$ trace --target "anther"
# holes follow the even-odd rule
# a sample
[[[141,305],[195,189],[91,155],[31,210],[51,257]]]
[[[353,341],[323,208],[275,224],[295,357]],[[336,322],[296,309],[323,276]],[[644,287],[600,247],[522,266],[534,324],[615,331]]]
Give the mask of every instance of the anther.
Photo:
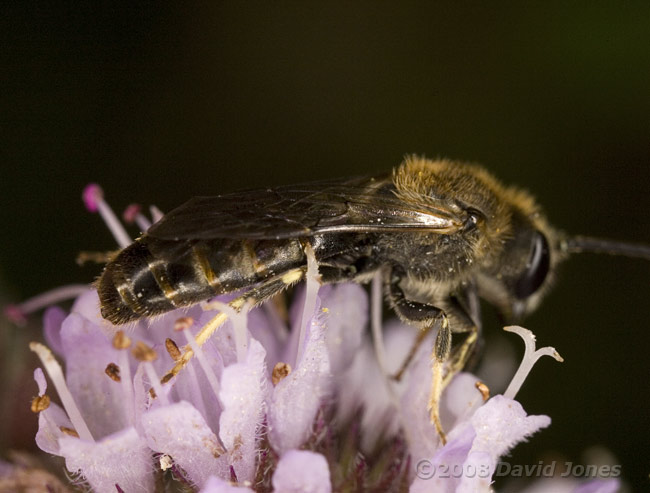
[[[119,366],[114,363],[109,363],[105,369],[105,371],[106,375],[114,381],[119,382],[121,381],[120,370]]]
[[[56,360],[50,350],[43,344],[36,342],[31,342],[29,346],[32,351],[36,353],[50,377],[72,424],[73,424],[80,434],[82,439],[92,442],[94,442],[93,436],[84,420],[82,415],[74,400],[65,380],[61,366]]]
[[[146,344],[142,341],[138,341],[135,346],[132,350],[132,354],[136,360],[143,362],[148,362],[155,361],[158,356],[155,350]]]
[[[192,317],[182,317],[178,319],[177,319],[174,324],[174,330],[179,332],[189,328],[193,325],[194,321]]]
[[[31,406],[31,412],[38,413],[45,410],[49,407],[50,403],[50,397],[45,394],[44,395],[35,397],[32,401]]]
[[[124,248],[133,242],[109,205],[104,201],[103,192],[99,185],[91,183],[85,187],[82,196],[86,208],[91,212],[99,212],[120,247]]]
[[[274,367],[272,373],[272,382],[275,387],[276,385],[290,374],[292,370],[291,366],[287,363],[282,362],[278,362]]]
[[[79,435],[75,429],[63,426],[60,426],[59,428],[61,432],[62,432],[67,435],[74,437],[79,438]]]
[[[179,348],[175,342],[170,338],[165,339],[165,346],[168,353],[173,361],[180,361],[182,354]]]
[[[141,211],[141,208],[139,204],[131,204],[124,211],[122,216],[124,221],[128,224],[136,223],[141,231],[147,231],[151,226],[151,221],[144,216]]]
[[[112,344],[114,348],[120,350],[130,348],[132,340],[126,335],[124,331],[118,330],[115,334],[112,340]]]
[[[480,392],[481,395],[484,402],[485,402],[489,399],[490,395],[490,391],[487,385],[480,381],[477,381],[475,384],[476,389]]]

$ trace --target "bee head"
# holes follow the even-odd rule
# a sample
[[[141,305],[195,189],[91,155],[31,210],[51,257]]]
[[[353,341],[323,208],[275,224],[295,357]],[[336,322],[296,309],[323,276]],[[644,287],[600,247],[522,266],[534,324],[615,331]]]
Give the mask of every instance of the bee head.
[[[501,240],[502,244],[499,254],[485,265],[477,279],[480,296],[496,307],[508,323],[516,323],[537,307],[553,282],[556,265],[566,257],[566,253],[560,246],[560,239],[558,233],[550,227],[530,196],[524,192],[507,188],[501,198],[510,205],[511,213],[508,233]]]

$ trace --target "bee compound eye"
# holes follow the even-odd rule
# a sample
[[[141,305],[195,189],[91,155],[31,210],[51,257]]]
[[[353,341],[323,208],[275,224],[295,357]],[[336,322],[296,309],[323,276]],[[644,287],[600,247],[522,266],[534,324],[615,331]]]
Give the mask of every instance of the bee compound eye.
[[[540,232],[536,231],[533,236],[531,243],[531,248],[530,253],[525,270],[516,283],[514,294],[519,299],[524,299],[533,294],[543,283],[547,276],[550,266],[550,251],[547,239]]]

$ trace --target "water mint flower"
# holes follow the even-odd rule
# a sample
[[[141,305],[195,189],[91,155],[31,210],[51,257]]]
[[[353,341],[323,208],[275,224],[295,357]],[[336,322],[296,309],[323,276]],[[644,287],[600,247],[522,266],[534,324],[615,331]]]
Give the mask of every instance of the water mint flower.
[[[311,258],[305,285],[298,287],[286,323],[271,304],[236,312],[226,304],[233,297],[220,297],[201,306],[182,309],[117,330],[100,316],[97,292],[87,287],[79,294],[69,314],[58,308],[49,308],[44,315],[45,346],[34,342],[31,347],[37,353],[62,405],[52,402],[43,370],[37,369],[34,374],[39,392],[31,407],[40,414],[36,442],[43,451],[63,457],[72,477],[99,492],[151,492],[160,484],[176,483],[191,491],[210,493],[238,491],[325,492],[344,490],[372,491],[490,491],[496,463],[516,445],[551,423],[547,416],[528,416],[514,397],[534,361],[542,352],[560,357],[549,348],[535,354],[533,335],[521,328],[513,329],[528,341],[525,359],[506,395],[488,399],[487,388],[472,375],[463,372],[453,379],[443,394],[440,415],[449,440],[444,447],[426,411],[431,373],[430,352],[435,334],[429,334],[399,383],[387,377],[400,367],[416,334],[414,328],[392,321],[380,326],[381,289],[374,287],[372,300],[374,344],[366,334],[369,304],[365,289],[355,284],[319,286],[316,263]],[[131,241],[97,186],[90,186],[83,195],[89,209],[102,213],[121,246]],[[194,337],[221,311],[228,320],[202,345]],[[456,467],[462,473],[448,477],[423,475],[418,465],[423,461],[434,466]],[[187,344],[193,355],[173,378],[160,381],[184,357],[181,347]],[[152,223],[133,207],[126,216],[145,229]]]

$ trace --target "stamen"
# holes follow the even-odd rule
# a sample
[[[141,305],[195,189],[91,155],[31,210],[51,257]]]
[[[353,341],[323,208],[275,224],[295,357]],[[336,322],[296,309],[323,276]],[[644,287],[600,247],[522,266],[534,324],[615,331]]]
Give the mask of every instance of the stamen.
[[[60,398],[64,408],[71,422],[83,440],[94,442],[93,437],[79,410],[65,381],[61,367],[52,354],[49,348],[42,344],[37,342],[31,342],[29,346],[31,350],[37,354],[54,385]]]
[[[249,303],[245,303],[236,309],[232,307],[232,303],[223,303],[215,300],[204,306],[204,308],[217,309],[226,315],[232,321],[237,360],[239,362],[244,362],[248,351],[248,340],[247,317],[247,313],[250,307]]]
[[[79,434],[78,433],[75,429],[63,426],[60,426],[59,428],[62,433],[63,431],[63,433],[76,438],[79,438]]]
[[[307,331],[307,323],[311,320],[314,315],[317,299],[318,292],[320,287],[320,276],[318,268],[318,264],[313,250],[310,244],[306,244],[304,249],[307,259],[306,286],[305,297],[299,330],[298,347],[294,362],[296,367],[303,355],[305,342]]]
[[[112,340],[112,344],[114,348],[120,350],[129,348],[131,344],[131,340],[126,334],[123,330],[118,330],[115,334]]]
[[[374,347],[375,353],[379,367],[384,377],[388,377],[387,366],[387,360],[382,328],[382,273],[378,270],[373,277],[371,289],[371,323]]]
[[[282,362],[278,362],[274,367],[272,373],[272,382],[273,386],[275,386],[290,374],[292,370],[291,366],[289,364]]]
[[[121,380],[120,374],[120,370],[119,366],[114,363],[109,363],[105,369],[105,371],[106,375],[114,381],[116,382],[120,382]]]
[[[487,385],[480,381],[477,381],[475,384],[476,389],[480,392],[481,395],[484,402],[485,402],[489,399],[490,395],[490,391]]]
[[[533,366],[540,357],[545,355],[550,356],[562,363],[563,359],[555,349],[551,347],[546,347],[535,350],[535,336],[530,330],[517,326],[504,327],[505,331],[517,333],[524,340],[525,346],[525,352],[521,363],[506,391],[502,394],[507,398],[514,399],[524,382]]]
[[[182,354],[178,346],[170,337],[165,340],[165,346],[167,350],[168,354],[169,354],[173,361],[180,361]]]
[[[141,211],[141,206],[138,204],[132,204],[127,207],[123,213],[122,217],[124,221],[128,224],[136,223],[142,232],[147,231],[151,226],[151,221],[144,216]]]
[[[18,325],[24,325],[26,322],[26,316],[36,311],[67,300],[76,298],[89,290],[89,285],[82,285],[76,284],[74,285],[68,285],[56,288],[33,297],[17,305],[10,305],[4,308],[4,313],[7,318]]]
[[[154,224],[161,220],[162,219],[164,215],[162,211],[155,206],[153,205],[151,206],[150,207],[150,212]]]
[[[162,471],[165,471],[173,467],[173,460],[169,455],[165,454],[160,457],[159,462],[160,467]]]
[[[168,405],[169,403],[167,396],[163,390],[158,376],[152,363],[158,356],[154,349],[149,346],[142,341],[138,341],[132,351],[133,356],[144,365],[144,368],[156,397],[157,395],[163,405]]]
[[[188,343],[196,357],[204,373],[213,392],[217,398],[217,402],[221,403],[219,397],[220,385],[217,377],[209,363],[205,354],[196,341],[194,337],[189,330],[189,328],[183,328],[182,331]]]
[[[113,211],[104,199],[102,190],[99,185],[91,183],[85,187],[82,196],[87,209],[91,212],[99,212],[107,226],[113,235],[118,244],[121,248],[125,248],[133,242]]]
[[[32,401],[30,408],[32,412],[37,413],[45,410],[49,407],[50,403],[50,397],[45,394],[41,396],[36,396]]]
[[[127,423],[133,424],[135,420],[135,416],[134,393],[132,380],[130,370],[130,365],[127,350],[131,345],[132,341],[122,330],[118,330],[115,334],[112,340],[112,344],[114,348],[119,350],[119,358],[120,380],[125,404],[124,406]]]

